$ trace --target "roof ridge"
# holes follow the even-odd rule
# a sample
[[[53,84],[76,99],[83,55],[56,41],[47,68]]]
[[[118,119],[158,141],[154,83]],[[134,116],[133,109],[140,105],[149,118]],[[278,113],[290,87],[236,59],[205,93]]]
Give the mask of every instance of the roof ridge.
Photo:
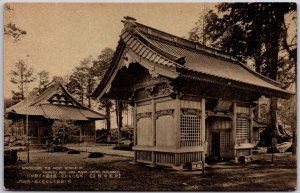
[[[174,44],[179,45],[190,48],[191,49],[197,51],[201,51],[205,53],[212,54],[223,58],[228,59],[235,61],[234,58],[234,56],[223,51],[222,50],[206,46],[197,42],[193,41],[174,35],[160,30],[146,25],[142,24],[138,22],[134,22],[139,28],[139,30],[151,36],[152,36],[171,42],[176,43]]]
[[[50,99],[51,96],[49,96],[49,92],[51,92],[51,93],[56,91],[59,88],[60,82],[58,82],[56,83],[52,86],[49,87],[38,96],[37,95],[37,99],[36,97],[29,106],[34,105],[46,99],[47,100],[48,95]]]

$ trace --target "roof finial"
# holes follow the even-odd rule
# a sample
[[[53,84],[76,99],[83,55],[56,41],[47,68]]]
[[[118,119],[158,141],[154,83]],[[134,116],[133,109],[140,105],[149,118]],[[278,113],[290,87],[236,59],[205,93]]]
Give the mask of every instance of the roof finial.
[[[124,22],[128,21],[126,22],[135,22],[136,20],[136,19],[130,16],[126,16],[123,18],[127,21],[124,21]]]
[[[135,31],[136,23],[135,24],[136,19],[130,16],[125,16],[123,21],[122,19],[123,24],[124,22],[124,27],[123,31],[128,30],[132,32],[133,32]]]

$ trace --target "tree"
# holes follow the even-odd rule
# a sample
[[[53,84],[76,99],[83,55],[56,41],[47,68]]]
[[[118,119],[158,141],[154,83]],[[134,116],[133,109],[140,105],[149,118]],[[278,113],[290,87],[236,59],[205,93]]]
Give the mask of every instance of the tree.
[[[14,100],[10,98],[5,98],[4,96],[4,107],[5,109],[10,107],[17,103],[17,101],[14,101]]]
[[[254,66],[256,71],[274,80],[278,80],[278,71],[287,65],[285,72],[290,73],[294,71],[293,66],[295,66],[296,56],[295,57],[296,47],[296,30],[292,33],[288,34],[288,21],[285,19],[288,14],[295,14],[296,8],[296,3],[222,3],[217,6],[218,14],[211,10],[208,12],[205,31],[208,35],[208,38],[213,42],[213,46],[217,47],[230,54],[235,56],[240,60],[244,62],[251,60],[254,61]],[[284,52],[287,53],[288,57],[284,57],[280,52]],[[290,22],[295,22],[295,17],[293,17]],[[286,63],[286,60],[289,60],[293,62]],[[289,35],[294,35],[293,39]]]
[[[4,26],[4,35],[8,36],[9,37],[13,38],[14,42],[16,42],[20,40],[20,38],[26,35],[26,31],[21,29],[22,28],[17,27],[15,23],[12,21],[11,20],[11,14],[12,14],[14,10],[9,4],[6,4],[4,5],[5,15],[8,15],[9,22],[5,23]]]
[[[52,129],[54,141],[58,146],[59,142],[61,145],[64,144],[68,143],[72,138],[77,137],[80,132],[81,128],[79,127],[81,126],[75,125],[74,121],[69,121],[61,119],[57,120],[54,120],[53,124],[52,125]]]
[[[233,55],[242,62],[252,62],[254,70],[274,80],[280,81],[285,84],[285,88],[289,87],[296,80],[296,54],[297,50],[296,41],[297,40],[296,29],[291,27],[296,21],[296,3],[220,3],[217,7],[217,13],[212,10],[209,11],[206,17],[205,33],[206,33],[213,46],[218,48],[229,54]],[[270,134],[277,128],[276,122],[277,99],[272,97],[271,108]]]
[[[13,84],[17,85],[18,91],[12,91],[13,95],[12,99],[15,100],[19,101],[24,99],[25,93],[25,86],[29,86],[27,85],[35,80],[35,79],[33,76],[33,68],[28,68],[28,67],[23,60],[19,60],[15,65],[15,70],[11,70],[10,75],[12,76],[10,80]]]
[[[115,100],[116,118],[117,123],[118,127],[118,146],[120,141],[120,136],[121,130],[123,127],[123,111],[127,109],[128,108],[128,104],[124,101],[119,100]]]
[[[75,67],[70,77],[69,82],[67,85],[68,88],[71,93],[77,95],[81,103],[84,105],[86,100],[88,101],[88,106],[90,109],[91,105],[91,97],[93,89],[95,86],[95,79],[93,79],[93,75],[94,75],[92,67],[92,61],[93,61],[91,56],[90,56],[86,58],[85,58],[81,61],[79,66]]]
[[[100,54],[97,58],[97,60],[94,60],[93,63],[92,71],[92,75],[97,83],[99,83],[103,78],[112,60],[114,53],[114,51],[110,48],[106,48],[102,50]],[[100,99],[100,104],[99,108],[102,109],[103,109],[104,107],[107,119],[106,125],[107,123],[107,137],[110,138],[111,134],[111,129],[110,110],[113,105],[112,101],[109,99]]]
[[[207,9],[204,7],[199,17],[194,26],[188,33],[188,39],[192,41],[197,42],[204,45],[208,45],[211,43],[207,42],[208,35],[205,33],[205,29],[207,25]]]
[[[39,93],[42,93],[45,89],[47,85],[49,82],[49,72],[47,72],[43,70],[44,71],[42,71],[38,73],[39,83],[38,89]]]
[[[68,85],[67,84],[70,78],[69,76],[54,76],[53,75],[52,80],[51,82],[55,83],[56,82],[60,82],[64,85]]]

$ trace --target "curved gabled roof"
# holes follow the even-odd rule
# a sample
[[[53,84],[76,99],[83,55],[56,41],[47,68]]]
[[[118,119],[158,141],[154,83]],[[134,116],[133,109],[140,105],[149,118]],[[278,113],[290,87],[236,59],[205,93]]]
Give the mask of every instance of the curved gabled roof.
[[[114,78],[111,74],[117,74],[109,71],[120,69],[120,67],[116,67],[116,65],[120,65],[120,60],[124,60],[119,56],[125,52],[130,53],[134,60],[143,65],[143,61],[152,64],[153,67],[162,69],[158,74],[168,77],[172,79],[180,77],[188,77],[192,74],[198,73],[206,75],[212,78],[219,78],[247,86],[253,86],[273,92],[278,96],[282,96],[286,97],[292,94],[292,93],[281,88],[281,84],[257,73],[246,66],[237,61],[232,57],[218,50],[212,49],[199,44],[161,31],[136,22],[133,18],[127,17],[124,22],[125,26],[121,34],[118,48],[119,48],[122,43],[122,49],[118,49],[117,50],[113,61],[110,68],[93,95],[97,97],[101,97],[106,92],[105,87],[108,88],[107,83],[111,83]],[[175,75],[168,76],[167,71],[174,72]]]
[[[60,82],[56,82],[55,84],[49,87],[43,92],[39,96],[33,95],[29,95],[28,98],[23,100],[7,109],[5,113],[24,115],[43,116],[46,118],[54,119],[75,120],[88,120],[93,119],[98,120],[107,118],[105,116],[88,108],[84,106],[75,99]],[[63,97],[63,99],[59,101],[53,103],[53,97],[58,95]]]

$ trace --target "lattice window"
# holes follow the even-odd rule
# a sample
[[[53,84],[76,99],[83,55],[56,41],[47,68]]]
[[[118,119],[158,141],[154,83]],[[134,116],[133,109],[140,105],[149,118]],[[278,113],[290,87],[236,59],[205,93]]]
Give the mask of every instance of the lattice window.
[[[180,127],[180,146],[200,146],[201,140],[200,141],[201,127],[201,120],[199,116],[191,115],[183,115],[181,116]]]
[[[238,145],[239,144],[244,143],[248,143],[249,141],[249,132],[250,124],[248,119],[244,118],[237,118],[236,131],[236,136]]]
[[[230,157],[230,149],[231,141],[230,143],[231,139],[230,141],[231,136],[230,138],[231,133],[229,132],[221,132],[220,135],[220,156],[223,157]]]

